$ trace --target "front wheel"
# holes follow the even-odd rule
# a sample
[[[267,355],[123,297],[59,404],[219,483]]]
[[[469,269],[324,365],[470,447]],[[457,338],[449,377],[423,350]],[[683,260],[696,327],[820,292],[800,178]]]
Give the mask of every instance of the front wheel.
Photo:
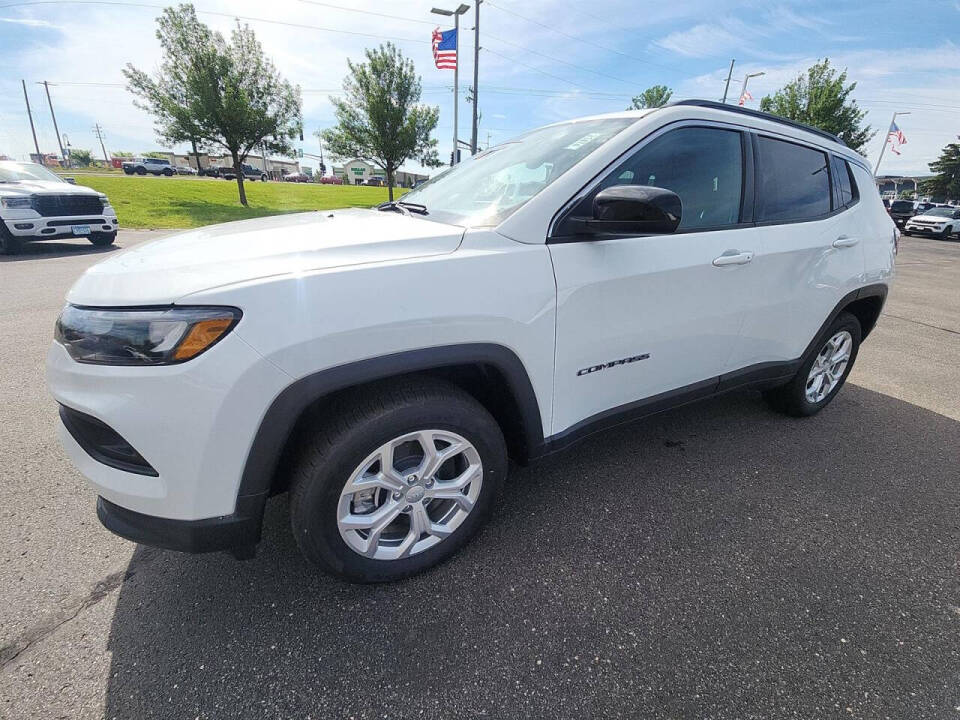
[[[23,247],[23,240],[15,236],[7,229],[2,220],[0,220],[0,255],[15,255],[20,253]]]
[[[93,245],[99,247],[105,247],[113,244],[116,238],[117,234],[116,232],[112,232],[108,233],[93,233],[88,238]]]
[[[817,341],[812,352],[804,360],[796,376],[785,385],[765,391],[764,396],[773,408],[790,415],[800,417],[814,415],[830,402],[843,385],[856,359],[862,335],[860,323],[855,316],[847,312],[841,312]]]
[[[472,397],[452,384],[424,378],[403,381],[403,386],[380,384],[325,406],[324,419],[311,434],[295,468],[291,501],[291,523],[296,540],[305,557],[327,571],[354,582],[387,582],[411,576],[445,560],[462,548],[487,520],[507,470],[506,448],[500,428],[489,412]]]

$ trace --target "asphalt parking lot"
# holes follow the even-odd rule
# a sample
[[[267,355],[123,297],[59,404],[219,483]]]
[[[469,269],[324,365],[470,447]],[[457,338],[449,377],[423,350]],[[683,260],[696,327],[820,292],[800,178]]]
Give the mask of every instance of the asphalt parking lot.
[[[894,292],[844,391],[815,419],[793,420],[770,412],[755,392],[730,395],[597,436],[531,467],[514,469],[492,524],[459,556],[432,572],[399,584],[373,587],[346,585],[313,571],[295,550],[284,496],[270,502],[261,551],[243,564],[223,555],[189,556],[142,548],[112,536],[96,520],[93,495],[62,453],[54,435],[55,407],[44,386],[43,358],[65,291],[83,269],[112,253],[78,241],[31,245],[25,255],[0,260],[0,717],[18,718],[827,718],[960,718],[960,243],[904,238]],[[126,247],[158,234],[127,232],[118,243]]]

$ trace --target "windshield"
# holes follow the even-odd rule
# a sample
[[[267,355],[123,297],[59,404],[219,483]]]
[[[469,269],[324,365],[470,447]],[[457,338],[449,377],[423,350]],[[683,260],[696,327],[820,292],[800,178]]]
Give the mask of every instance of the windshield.
[[[43,181],[63,182],[61,178],[51,172],[39,164],[2,161],[0,164],[0,182]]]
[[[563,123],[534,130],[504,144],[483,152],[443,172],[405,195],[401,201],[424,205],[431,216],[439,216],[441,220],[468,226],[493,225],[500,223],[581,160],[635,121],[636,117],[619,117]]]
[[[913,211],[913,204],[908,201],[894,201],[891,206],[891,210],[898,211]]]
[[[942,217],[946,217],[951,218],[953,214],[954,210],[951,208],[933,208],[927,211],[923,214],[930,216]]]

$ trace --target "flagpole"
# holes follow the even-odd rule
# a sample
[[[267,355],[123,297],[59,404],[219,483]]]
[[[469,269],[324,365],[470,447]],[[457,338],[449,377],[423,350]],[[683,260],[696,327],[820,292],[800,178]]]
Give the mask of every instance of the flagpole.
[[[453,153],[451,157],[451,166],[455,165],[456,161],[458,146],[458,77],[460,60],[459,45],[459,13],[454,13],[455,26],[456,60],[454,71],[453,122]]]
[[[909,112],[894,112],[892,116],[890,124],[888,128],[888,132],[885,137],[883,145],[874,170],[874,176],[877,176],[880,164],[884,155],[886,147],[890,139],[890,133],[895,123],[895,120],[898,115],[912,114]]]

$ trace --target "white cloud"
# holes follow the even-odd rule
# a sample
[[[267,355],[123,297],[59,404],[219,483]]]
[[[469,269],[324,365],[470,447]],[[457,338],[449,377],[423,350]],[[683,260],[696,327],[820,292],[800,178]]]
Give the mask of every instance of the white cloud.
[[[1,17],[0,22],[34,28],[49,28],[62,29],[61,26],[55,25],[47,21],[38,19],[25,17],[19,18],[15,18]]]

